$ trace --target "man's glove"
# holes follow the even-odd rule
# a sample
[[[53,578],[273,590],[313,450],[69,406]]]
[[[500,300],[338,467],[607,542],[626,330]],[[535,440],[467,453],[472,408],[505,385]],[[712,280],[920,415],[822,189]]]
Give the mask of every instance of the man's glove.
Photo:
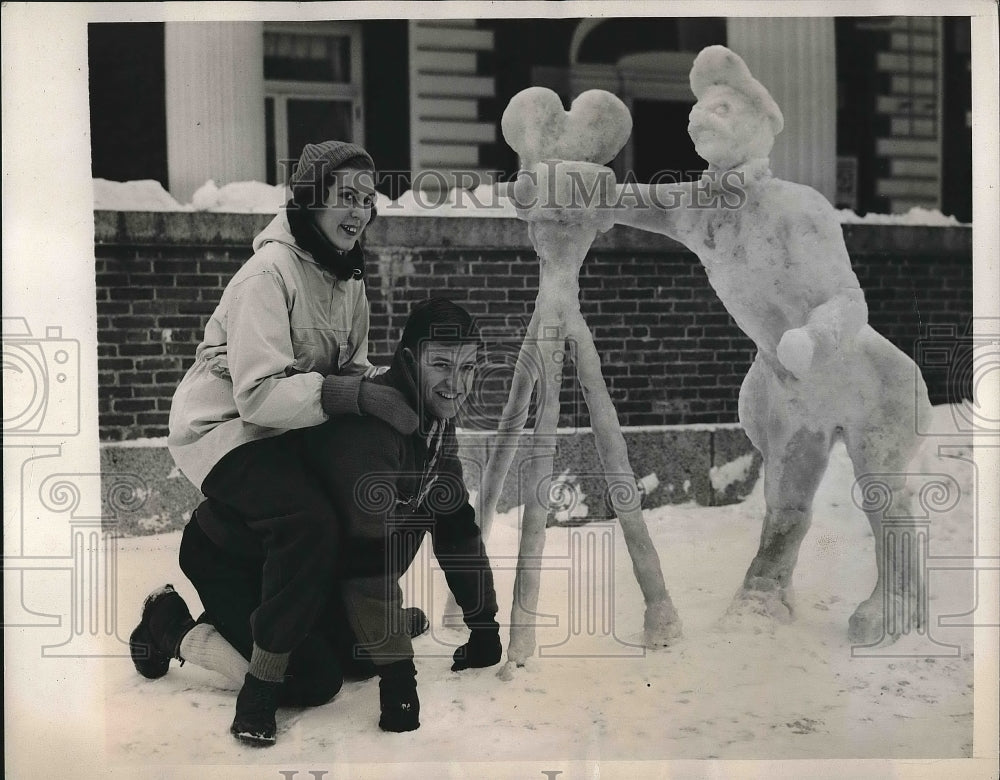
[[[379,683],[381,716],[378,725],[383,731],[394,732],[404,732],[419,729],[419,704],[415,678],[416,672],[412,659],[406,659],[378,668],[381,678]]]
[[[454,652],[452,671],[459,671],[469,668],[480,668],[494,665],[499,662],[502,654],[502,649],[498,629],[472,629],[469,641]]]
[[[342,414],[365,414],[377,417],[388,423],[401,434],[410,435],[416,430],[418,423],[416,412],[410,407],[402,393],[392,387],[365,381],[359,376],[348,376],[328,375],[323,381],[321,392],[321,402],[324,412],[330,416]]]

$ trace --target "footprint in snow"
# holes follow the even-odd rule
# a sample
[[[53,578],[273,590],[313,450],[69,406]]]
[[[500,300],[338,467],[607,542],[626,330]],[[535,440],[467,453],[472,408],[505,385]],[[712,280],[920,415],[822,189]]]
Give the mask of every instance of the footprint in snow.
[[[796,734],[805,734],[816,733],[819,729],[816,727],[823,725],[823,722],[809,718],[804,718],[784,724]]]

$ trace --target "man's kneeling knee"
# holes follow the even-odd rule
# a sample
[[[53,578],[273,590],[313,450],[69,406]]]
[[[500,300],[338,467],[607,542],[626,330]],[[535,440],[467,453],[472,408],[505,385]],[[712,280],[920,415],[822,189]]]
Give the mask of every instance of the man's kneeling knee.
[[[282,705],[289,706],[313,707],[324,705],[334,698],[343,685],[343,672],[333,649],[328,643],[314,636],[308,638],[293,653],[284,681],[282,693]]]
[[[334,665],[325,670],[315,670],[309,676],[292,674],[286,675],[281,694],[281,703],[285,706],[314,707],[321,706],[331,701],[341,689],[343,682],[343,678],[338,668]]]

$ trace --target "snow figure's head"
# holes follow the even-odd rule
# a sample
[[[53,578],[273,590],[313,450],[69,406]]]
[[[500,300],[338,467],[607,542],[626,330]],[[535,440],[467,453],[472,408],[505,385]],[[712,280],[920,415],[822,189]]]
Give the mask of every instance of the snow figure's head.
[[[510,101],[501,118],[502,133],[509,146],[517,152],[524,167],[528,168],[543,160],[562,160],[581,161],[604,165],[613,159],[627,142],[632,129],[632,118],[627,106],[616,96],[606,91],[597,89],[585,91],[573,100],[569,111],[565,111],[558,95],[550,89],[539,87],[530,87],[516,94]]]
[[[774,138],[783,129],[783,117],[779,108],[764,86],[753,77],[742,59],[726,47],[715,45],[703,49],[695,59],[690,75],[691,88],[698,100],[690,112],[688,130],[698,154],[709,163],[720,169],[728,169],[755,158],[767,157],[773,145]]]

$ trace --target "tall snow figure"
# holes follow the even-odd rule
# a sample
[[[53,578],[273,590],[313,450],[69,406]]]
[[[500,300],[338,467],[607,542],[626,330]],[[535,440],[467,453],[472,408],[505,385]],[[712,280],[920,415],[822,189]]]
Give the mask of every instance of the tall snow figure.
[[[484,472],[481,503],[484,536],[489,533],[499,495],[512,461],[518,436],[527,421],[529,402],[537,385],[536,418],[527,483],[521,485],[524,504],[507,663],[500,675],[509,677],[535,650],[535,615],[558,418],[562,363],[572,352],[591,416],[597,448],[645,603],[645,639],[647,646],[665,645],[680,634],[680,623],[665,587],[657,554],[644,523],[639,498],[616,413],[601,372],[600,359],[579,305],[579,271],[594,238],[613,224],[608,215],[586,208],[585,199],[607,199],[615,183],[613,173],[603,166],[619,152],[631,133],[631,115],[618,97],[597,89],[582,93],[566,113],[557,95],[549,89],[532,87],[513,97],[502,117],[502,130],[507,143],[519,154],[522,170],[514,187],[514,200],[521,217],[529,221],[529,236],[540,260],[539,287],[535,308],[515,368],[510,395],[499,426],[498,443]],[[546,213],[555,207],[559,213],[554,220]]]
[[[614,221],[673,237],[698,255],[717,294],[742,330],[755,342],[758,352],[739,393],[739,419],[764,459],[766,509],[759,549],[728,613],[734,620],[747,613],[784,621],[791,618],[791,579],[800,544],[810,524],[812,503],[836,436],[844,440],[863,496],[874,534],[878,577],[873,593],[851,616],[848,634],[852,642],[869,644],[894,637],[903,623],[925,629],[918,566],[897,565],[883,542],[882,517],[906,518],[908,501],[905,472],[918,444],[914,420],[929,407],[926,388],[913,362],[867,324],[867,306],[844,245],[842,231],[830,204],[814,189],[771,177],[768,158],[775,136],[784,126],[781,111],[739,56],[723,46],[711,46],[697,56],[689,76],[697,101],[690,113],[689,134],[709,167],[698,183],[630,186],[622,190]],[[886,620],[886,609],[904,620]]]

